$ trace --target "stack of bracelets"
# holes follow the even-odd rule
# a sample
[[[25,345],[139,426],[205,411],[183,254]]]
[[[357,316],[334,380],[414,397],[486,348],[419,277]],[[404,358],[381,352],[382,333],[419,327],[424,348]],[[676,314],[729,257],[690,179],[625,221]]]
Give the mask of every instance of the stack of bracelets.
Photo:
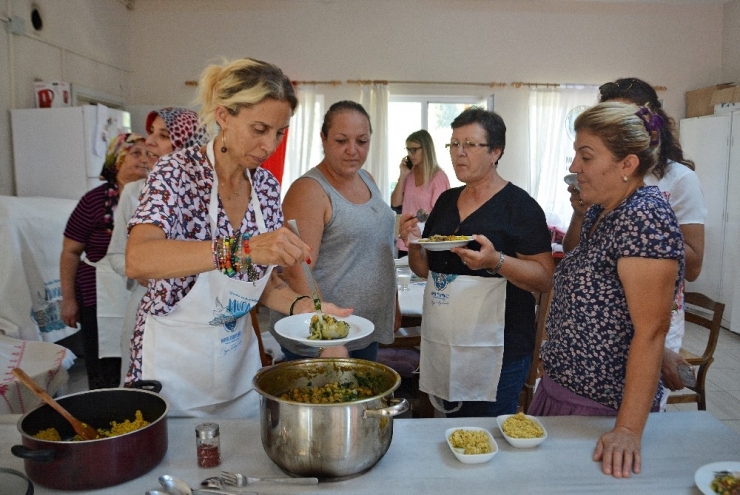
[[[232,277],[238,273],[242,273],[246,272],[248,280],[253,281],[258,278],[257,272],[251,260],[249,244],[249,237],[239,233],[234,237],[226,237],[213,239],[212,244],[213,262],[215,267],[227,276]]]

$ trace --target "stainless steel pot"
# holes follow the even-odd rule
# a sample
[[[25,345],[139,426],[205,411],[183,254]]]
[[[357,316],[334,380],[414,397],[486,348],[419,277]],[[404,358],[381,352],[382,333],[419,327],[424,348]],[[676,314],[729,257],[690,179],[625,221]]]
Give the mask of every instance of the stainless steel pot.
[[[400,386],[401,378],[394,370],[382,364],[358,359],[313,359],[300,361],[285,362],[259,370],[253,381],[255,390],[260,393],[261,437],[263,446],[270,459],[286,472],[298,476],[313,476],[323,479],[342,479],[358,475],[368,470],[382,458],[390,446],[393,429],[393,417],[408,410],[409,405],[406,399],[393,399],[392,394]],[[372,397],[352,402],[333,404],[307,404],[281,399],[280,395],[292,388],[323,385],[334,382],[367,385],[375,392]]]

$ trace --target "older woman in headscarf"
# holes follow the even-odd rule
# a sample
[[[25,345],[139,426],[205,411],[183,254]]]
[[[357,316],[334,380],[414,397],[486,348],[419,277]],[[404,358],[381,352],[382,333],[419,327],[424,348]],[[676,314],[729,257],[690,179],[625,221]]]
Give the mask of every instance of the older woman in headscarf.
[[[64,232],[63,245],[60,261],[60,277],[62,296],[62,321],[73,329],[80,323],[88,380],[89,389],[115,387],[119,384],[120,360],[114,358],[98,359],[98,345],[96,271],[94,265],[80,262],[84,252],[87,261],[94,263],[102,259],[107,251],[114,225],[114,213],[118,204],[119,194],[125,184],[146,177],[148,170],[147,154],[143,135],[130,133],[118,135],[110,143],[101,175],[105,183],[91,190],[82,197],[69,219]]]
[[[160,157],[181,149],[204,145],[207,141],[207,129],[201,122],[197,113],[189,109],[177,107],[166,107],[149,113],[146,120],[147,137],[146,142],[150,168],[153,168]],[[125,278],[125,253],[128,236],[127,223],[132,217],[139,203],[139,196],[145,184],[145,177],[127,185],[122,192],[118,207],[115,214],[115,226],[107,255],[114,271]],[[129,347],[135,324],[137,308],[146,291],[147,281],[127,279],[126,286],[131,292],[123,319],[120,338],[121,356],[121,377],[127,372],[130,364]]]

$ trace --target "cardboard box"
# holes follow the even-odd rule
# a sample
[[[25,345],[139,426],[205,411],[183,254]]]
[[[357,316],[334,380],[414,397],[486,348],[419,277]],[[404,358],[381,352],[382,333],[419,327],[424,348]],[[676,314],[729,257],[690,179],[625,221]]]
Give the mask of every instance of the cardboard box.
[[[66,82],[55,81],[47,82],[43,81],[39,82],[34,82],[35,99],[37,108],[48,108],[67,107],[71,106],[71,95],[70,84]]]
[[[713,99],[716,92],[729,89],[733,94],[737,86],[733,83],[726,83],[686,92],[686,116],[687,118],[713,114],[715,103],[723,103],[723,101],[714,102]]]

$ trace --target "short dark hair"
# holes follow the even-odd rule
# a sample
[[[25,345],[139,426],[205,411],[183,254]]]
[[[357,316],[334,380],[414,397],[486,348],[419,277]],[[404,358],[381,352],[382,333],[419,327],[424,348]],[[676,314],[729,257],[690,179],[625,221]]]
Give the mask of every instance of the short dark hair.
[[[500,159],[504,152],[506,141],[506,126],[501,116],[496,113],[477,106],[472,106],[466,109],[453,120],[451,124],[452,130],[470,124],[479,124],[486,132],[489,151],[499,148],[501,151]]]

